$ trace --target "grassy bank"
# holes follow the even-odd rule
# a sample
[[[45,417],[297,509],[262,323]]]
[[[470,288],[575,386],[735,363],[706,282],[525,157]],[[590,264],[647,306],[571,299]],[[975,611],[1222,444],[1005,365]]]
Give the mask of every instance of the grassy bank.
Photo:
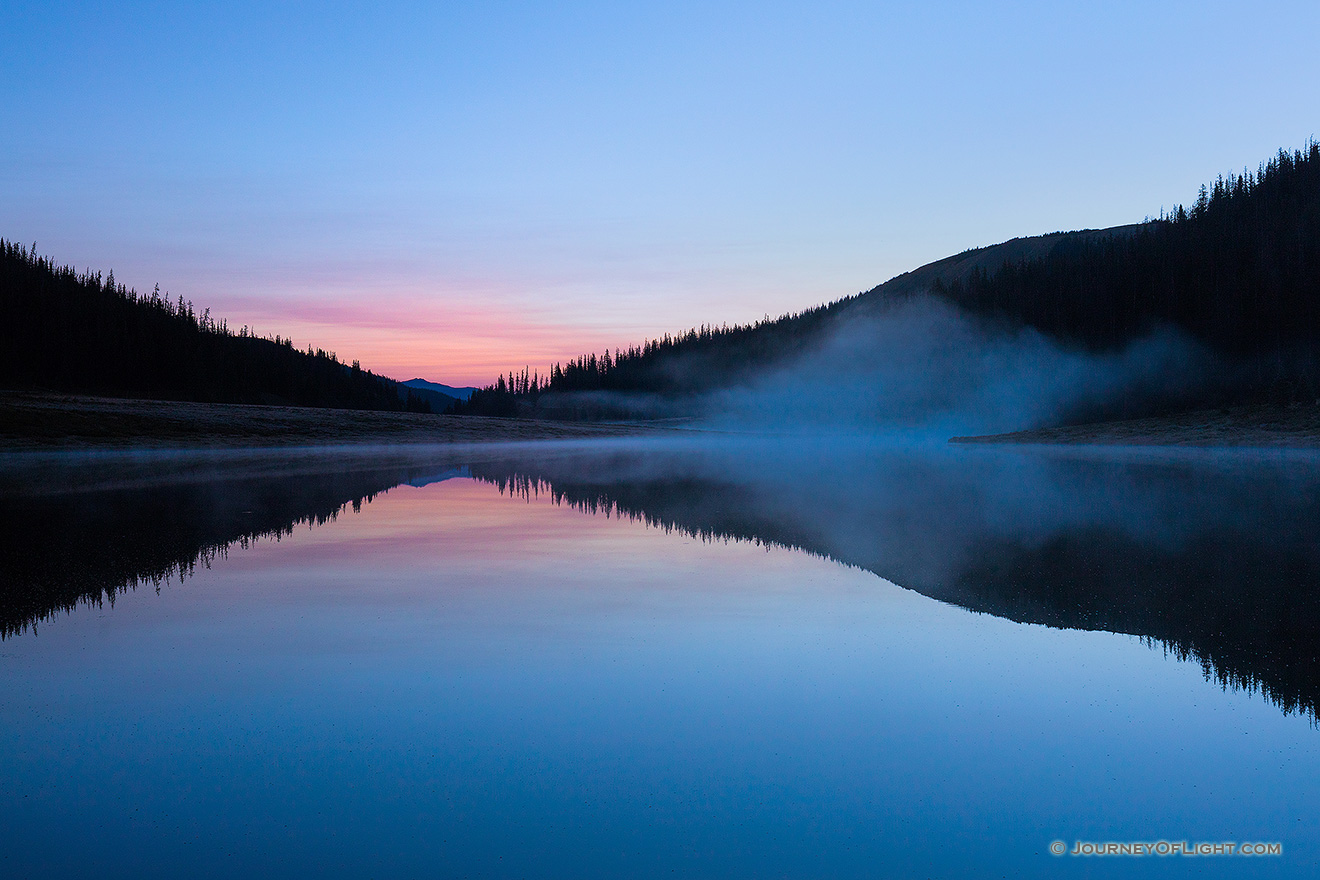
[[[994,435],[951,438],[951,443],[1034,443],[1057,444],[1269,447],[1278,448],[1320,448],[1320,404],[1293,404],[1247,405],[1196,411],[1136,419],[1041,429]]]
[[[0,392],[0,451],[141,447],[214,447],[502,442],[610,437],[648,432],[648,427],[535,421],[518,419],[298,407],[156,401],[19,392]]]

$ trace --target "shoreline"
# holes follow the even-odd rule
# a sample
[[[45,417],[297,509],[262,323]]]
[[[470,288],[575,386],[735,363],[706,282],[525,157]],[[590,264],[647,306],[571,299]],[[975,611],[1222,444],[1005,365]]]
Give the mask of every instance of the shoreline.
[[[0,454],[148,450],[175,451],[251,451],[264,448],[463,445],[618,438],[683,433],[683,425],[636,422],[577,422],[265,405],[166,401],[36,392],[0,391]],[[1077,446],[1320,449],[1320,404],[1245,404],[1132,419],[949,438],[948,443]]]
[[[1165,415],[985,435],[952,437],[947,442],[961,444],[1037,444],[1060,445],[1210,447],[1301,449],[1320,449],[1320,404],[1295,404],[1252,404],[1184,412]]]
[[[535,420],[304,407],[147,400],[51,393],[0,391],[0,453],[145,449],[182,450],[213,449],[246,449],[266,447],[466,444],[627,437],[674,430],[659,426],[539,421]]]

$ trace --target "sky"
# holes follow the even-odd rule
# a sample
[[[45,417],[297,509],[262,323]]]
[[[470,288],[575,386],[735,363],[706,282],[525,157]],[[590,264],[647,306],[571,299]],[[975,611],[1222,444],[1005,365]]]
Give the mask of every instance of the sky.
[[[391,377],[468,384],[702,324],[746,323],[851,295],[934,259],[1017,236],[1135,222],[1195,198],[1199,184],[1259,162],[1320,132],[1320,78],[1313,62],[1320,3],[1028,3],[508,3],[36,3],[3,1],[0,16],[0,234],[81,269],[107,270],[141,292],[156,285],[240,326],[328,349]]]

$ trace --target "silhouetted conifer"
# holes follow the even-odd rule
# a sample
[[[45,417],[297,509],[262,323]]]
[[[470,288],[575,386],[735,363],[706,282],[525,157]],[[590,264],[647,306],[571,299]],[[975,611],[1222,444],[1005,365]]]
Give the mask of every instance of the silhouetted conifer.
[[[360,409],[430,411],[429,404],[419,398],[410,399],[398,384],[363,370],[356,361],[348,368],[332,353],[295,350],[290,339],[255,337],[245,325],[237,334],[204,310],[198,316],[192,304],[180,297],[173,303],[157,287],[145,297],[115,281],[114,273],[78,273],[19,245],[0,239],[0,387],[172,400],[302,405]]]

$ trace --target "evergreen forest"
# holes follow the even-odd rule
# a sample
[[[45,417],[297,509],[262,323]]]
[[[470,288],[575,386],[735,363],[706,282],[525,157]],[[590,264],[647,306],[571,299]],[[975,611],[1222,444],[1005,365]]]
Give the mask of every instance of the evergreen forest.
[[[1203,187],[1190,207],[1178,206],[1153,220],[1113,229],[1051,234],[969,251],[899,276],[871,290],[795,314],[748,325],[698,328],[610,353],[588,354],[540,373],[509,374],[477,392],[455,411],[494,415],[628,416],[627,406],[591,392],[622,392],[672,399],[738,383],[813,346],[832,326],[916,295],[939,296],[989,324],[1010,328],[1032,327],[1067,345],[1094,351],[1114,350],[1160,326],[1177,327],[1234,365],[1233,393],[1239,399],[1320,398],[1320,144],[1309,142],[1303,150],[1282,150],[1254,171],[1228,174]]]
[[[73,270],[18,244],[0,239],[0,387],[12,390],[35,390],[165,400],[333,407],[350,409],[431,412],[424,396],[362,368],[356,361],[345,365],[332,351],[296,349],[290,339],[254,336],[245,326],[237,331],[181,298],[171,301],[157,290],[143,296],[115,281],[114,276]]]

